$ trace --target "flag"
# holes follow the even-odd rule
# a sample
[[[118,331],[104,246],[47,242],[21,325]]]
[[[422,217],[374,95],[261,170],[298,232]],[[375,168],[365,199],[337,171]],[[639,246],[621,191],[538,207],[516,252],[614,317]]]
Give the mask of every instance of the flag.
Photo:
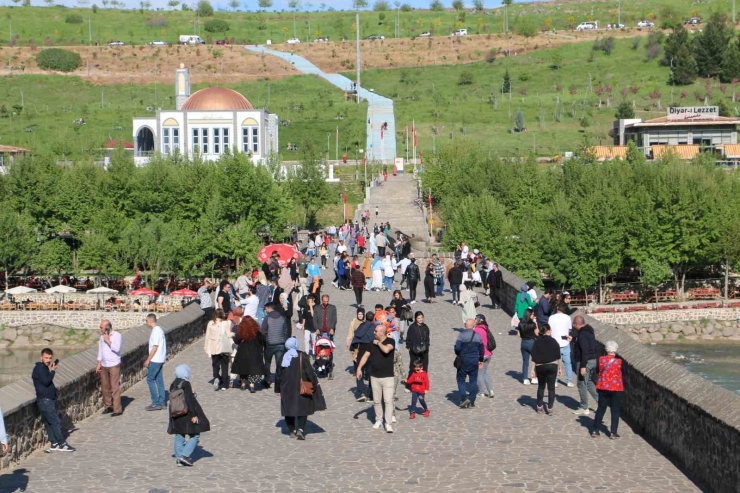
[[[432,202],[432,197],[431,188],[429,191],[428,198],[429,205],[431,208]]]
[[[380,135],[381,141],[384,137],[384,133],[383,126],[382,125],[380,131]]]

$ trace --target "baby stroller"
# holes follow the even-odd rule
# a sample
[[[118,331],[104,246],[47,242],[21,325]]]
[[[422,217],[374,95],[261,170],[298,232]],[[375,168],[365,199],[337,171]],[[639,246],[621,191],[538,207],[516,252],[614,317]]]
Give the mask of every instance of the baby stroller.
[[[333,380],[333,371],[334,367],[333,360],[333,354],[335,346],[333,342],[325,332],[317,337],[314,346],[315,359],[313,365],[316,374],[318,378],[326,377],[330,380]]]

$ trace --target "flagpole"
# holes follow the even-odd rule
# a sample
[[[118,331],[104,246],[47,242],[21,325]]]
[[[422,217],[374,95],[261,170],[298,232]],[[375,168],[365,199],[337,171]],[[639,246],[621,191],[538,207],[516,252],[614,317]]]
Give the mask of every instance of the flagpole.
[[[338,161],[338,157],[339,141],[339,134],[338,125],[336,128],[336,144],[335,157],[335,161]]]
[[[408,136],[409,134],[408,129],[408,125],[406,125],[406,160],[408,163],[409,157],[409,143]]]

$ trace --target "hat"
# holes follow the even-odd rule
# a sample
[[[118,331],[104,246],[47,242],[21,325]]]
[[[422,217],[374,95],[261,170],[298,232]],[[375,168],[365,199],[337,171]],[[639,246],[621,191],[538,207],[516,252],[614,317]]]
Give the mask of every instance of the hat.
[[[485,316],[482,314],[477,314],[475,319],[481,322],[486,325],[487,325],[487,321]]]
[[[479,252],[479,250],[478,249],[474,249],[473,252],[473,253],[477,255]]]

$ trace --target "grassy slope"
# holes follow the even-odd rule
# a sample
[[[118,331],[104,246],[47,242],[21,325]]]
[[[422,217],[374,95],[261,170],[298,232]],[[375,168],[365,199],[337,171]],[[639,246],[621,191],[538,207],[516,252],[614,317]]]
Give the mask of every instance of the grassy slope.
[[[74,77],[58,76],[13,76],[0,78],[0,105],[11,111],[13,105],[21,105],[21,93],[26,105],[20,116],[0,118],[0,143],[31,148],[37,152],[53,152],[55,142],[65,141],[69,143],[73,157],[81,155],[84,149],[96,148],[111,137],[132,140],[132,116],[147,116],[146,107],[155,105],[155,90],[159,107],[174,108],[173,85],[115,85],[97,86]],[[293,76],[271,82],[253,82],[227,85],[245,95],[255,107],[267,106],[269,93],[269,111],[276,113],[282,120],[291,119],[291,125],[279,128],[280,146],[283,159],[297,159],[297,153],[284,151],[288,142],[300,142],[307,138],[314,139],[323,146],[327,132],[333,135],[337,125],[343,140],[364,136],[365,105],[345,103],[341,92],[314,76]],[[81,127],[75,126],[72,121],[83,116],[87,124]],[[101,90],[105,107],[101,110]],[[294,109],[299,105],[303,105],[303,111]],[[204,86],[198,85],[193,88],[193,92]],[[340,114],[345,117],[340,120],[335,118]],[[332,159],[334,143],[332,138]]]
[[[431,153],[433,144],[432,127],[438,126],[437,147],[463,135],[484,143],[494,152],[502,152],[508,155],[527,155],[536,146],[537,154],[551,156],[574,150],[588,135],[592,144],[611,145],[612,139],[608,134],[612,127],[616,105],[623,100],[621,89],[633,87],[638,89],[637,93],[628,92],[626,99],[636,103],[637,116],[645,119],[665,116],[665,107],[671,103],[671,88],[668,84],[669,68],[660,66],[658,59],[646,62],[644,38],[637,50],[633,50],[631,40],[617,41],[611,56],[595,51],[593,61],[588,61],[592,51],[592,43],[566,45],[556,49],[536,51],[527,55],[498,59],[492,64],[481,62],[463,66],[444,66],[365,71],[362,76],[364,85],[395,100],[396,124],[400,132],[415,119],[420,147],[425,154]],[[706,87],[707,81],[699,80],[692,86],[675,88],[674,104],[702,106],[705,94],[710,94],[710,103],[722,97],[731,110],[737,112],[732,100],[733,91],[737,91],[740,100],[740,90],[732,85],[722,86],[713,81]],[[611,108],[606,107],[607,93],[601,95],[602,107],[598,109],[599,97],[589,90],[589,74],[594,88],[612,86]],[[501,84],[507,67],[512,79],[512,94],[509,113],[509,96],[501,96]],[[528,132],[512,133],[518,108],[523,111]],[[557,71],[551,68],[553,52],[559,52],[563,58],[563,67]],[[474,81],[472,85],[458,85],[461,72],[471,72]],[[554,121],[557,99],[561,100],[562,122]],[[404,136],[398,135],[398,154],[404,154]],[[590,124],[585,128],[581,126],[581,119],[585,114]],[[499,100],[497,110],[491,101],[494,96]],[[574,103],[576,116],[570,116]],[[562,87],[561,92],[556,91],[558,82]],[[526,89],[526,95],[519,94],[521,89]],[[576,94],[569,94],[572,85]],[[656,108],[659,99],[662,109]]]
[[[0,18],[10,18],[13,36],[20,35],[18,42],[24,44],[29,41],[42,46],[46,39],[56,45],[89,44],[88,17],[92,19],[92,39],[104,43],[111,39],[140,44],[157,39],[176,43],[178,34],[194,34],[194,29],[206,39],[234,38],[237,43],[264,43],[267,38],[279,43],[293,36],[294,13],[216,12],[214,18],[227,20],[230,24],[229,32],[212,34],[194,25],[195,13],[178,11],[153,11],[101,9],[93,15],[90,9],[72,9],[57,7],[0,7]],[[531,3],[514,5],[510,10],[510,26],[516,26],[518,21],[529,22],[541,27],[550,19],[552,29],[565,29],[571,24],[593,19],[603,23],[616,22],[616,2],[574,2],[570,3]],[[428,30],[444,35],[459,27],[465,27],[473,34],[501,32],[503,27],[502,10],[492,10],[484,13],[467,13],[461,22],[454,12],[413,11],[400,13],[401,37],[407,37]],[[695,4],[688,0],[644,0],[633,2],[622,2],[622,23],[633,27],[637,21],[652,14],[659,17],[663,6],[672,5],[681,16],[689,17],[694,9],[705,18],[713,10],[731,12],[731,0],[716,0]],[[354,37],[353,25],[355,17],[353,12],[297,12],[296,17],[296,34],[303,42],[308,37],[328,36],[333,40]],[[362,36],[373,33],[391,36],[394,31],[395,12],[387,12],[382,22],[378,12],[367,11],[361,13],[360,25]],[[66,24],[65,19],[68,13],[78,13],[86,20],[81,24]],[[6,45],[10,35],[7,23],[0,32],[0,44]],[[166,25],[146,20],[157,21],[161,17]]]

